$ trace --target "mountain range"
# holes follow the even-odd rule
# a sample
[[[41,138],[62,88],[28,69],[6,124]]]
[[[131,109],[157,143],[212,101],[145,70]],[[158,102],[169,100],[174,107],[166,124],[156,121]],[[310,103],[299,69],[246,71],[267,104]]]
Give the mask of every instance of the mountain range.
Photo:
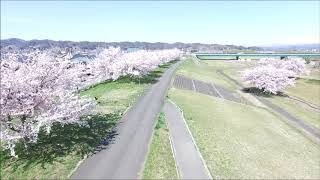
[[[187,50],[192,50],[200,52],[237,52],[242,51],[246,52],[259,51],[313,51],[320,52],[320,44],[309,44],[287,45],[281,45],[259,46],[261,47],[253,46],[249,47],[233,45],[210,44],[196,43],[185,43],[179,42],[173,43],[155,42],[157,43],[143,42],[138,41],[134,42],[95,42],[83,41],[79,42],[69,41],[57,41],[45,39],[46,40],[26,40],[15,38],[11,38],[9,39],[4,39],[0,41],[0,45],[1,49],[25,49],[34,48],[45,49],[53,47],[68,48],[74,48],[76,47],[82,49],[93,50],[100,47],[107,47],[111,46],[115,47],[119,47],[123,49],[137,48],[140,49],[152,49],[150,50],[159,49],[168,49],[177,48]]]

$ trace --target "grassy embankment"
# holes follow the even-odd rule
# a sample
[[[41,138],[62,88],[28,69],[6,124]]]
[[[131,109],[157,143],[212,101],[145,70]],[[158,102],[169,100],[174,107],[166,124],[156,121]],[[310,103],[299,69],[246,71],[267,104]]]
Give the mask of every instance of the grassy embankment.
[[[177,179],[178,177],[176,169],[175,161],[173,157],[170,141],[169,136],[169,130],[167,126],[165,120],[166,122],[165,117],[163,112],[161,112],[158,119],[153,136],[152,141],[147,159],[143,173],[143,179]]]
[[[43,131],[39,136],[38,142],[32,145],[31,149],[27,151],[22,147],[17,147],[19,158],[12,158],[7,151],[0,151],[1,174],[1,179],[66,179],[86,155],[94,151],[101,141],[107,137],[111,139],[113,134],[112,129],[121,117],[125,110],[132,105],[141,94],[148,88],[151,83],[155,82],[156,78],[160,76],[173,62],[158,68],[147,76],[139,80],[134,78],[124,77],[116,81],[109,81],[93,86],[79,93],[82,95],[86,95],[93,98],[96,97],[98,105],[95,110],[96,114],[86,118],[90,126],[66,125],[62,127],[58,125],[53,126],[51,133],[47,135]]]
[[[174,101],[183,110],[188,125],[203,156],[214,178],[284,178],[288,179],[295,178],[320,178],[320,146],[309,139],[302,134],[296,129],[290,126],[282,119],[264,108],[236,103],[198,93],[171,88],[168,94],[170,99]],[[230,83],[219,76],[215,75],[213,70],[224,67],[226,71],[232,71],[236,74],[235,70],[241,69],[243,65],[237,69],[238,65],[231,62],[205,62],[200,66],[196,66],[190,61],[182,65],[177,72],[201,80],[219,82],[220,86]],[[202,71],[197,75],[200,67],[209,70],[207,75]],[[233,85],[229,85],[229,90],[232,90]]]
[[[286,94],[295,96],[305,101],[316,105],[320,107],[320,73],[319,69],[313,68],[311,66],[307,66],[311,73],[307,76],[303,76],[296,80],[296,85],[292,87],[287,88],[285,91]],[[320,117],[319,119],[320,114],[311,109],[306,105],[300,104],[296,101],[291,100],[287,98],[279,96],[267,96],[263,98],[265,98],[276,104],[290,113],[305,121],[316,128],[320,129]],[[224,73],[236,80],[240,83],[245,87],[250,87],[250,85],[243,83],[241,76],[241,71],[247,68],[254,66],[254,62],[234,62],[220,61],[216,62],[212,61],[204,61],[204,63],[213,68],[211,70],[219,69],[223,69]]]

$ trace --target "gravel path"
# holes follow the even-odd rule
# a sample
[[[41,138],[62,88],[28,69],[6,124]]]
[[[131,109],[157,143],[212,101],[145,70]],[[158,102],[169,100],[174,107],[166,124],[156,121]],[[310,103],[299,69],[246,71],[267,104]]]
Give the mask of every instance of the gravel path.
[[[316,128],[308,124],[303,120],[299,118],[296,117],[282,108],[266,99],[262,97],[252,94],[255,98],[275,112],[281,115],[287,119],[290,123],[295,125],[295,126],[300,128],[317,139],[317,141],[320,141],[320,131]],[[238,88],[242,89],[244,88],[241,83],[240,83],[236,80],[232,78],[226,74],[221,70],[216,71],[219,73],[227,79],[231,81],[237,85],[238,87]]]
[[[148,151],[148,147],[155,125],[157,117],[163,105],[165,94],[175,70],[181,62],[178,62],[168,69],[159,80],[159,81],[152,85],[150,89],[141,97],[133,107],[128,110],[116,127],[117,136],[115,138],[112,143],[99,152],[87,158],[79,167],[71,177],[71,179],[135,179],[139,178],[139,174],[143,168],[143,164],[145,160]]]
[[[180,178],[185,179],[212,179],[212,178],[200,153],[194,142],[191,134],[180,110],[176,105],[171,102],[165,102],[163,110],[165,114],[166,121],[167,121],[173,149],[174,149],[174,155],[177,166],[179,172]]]

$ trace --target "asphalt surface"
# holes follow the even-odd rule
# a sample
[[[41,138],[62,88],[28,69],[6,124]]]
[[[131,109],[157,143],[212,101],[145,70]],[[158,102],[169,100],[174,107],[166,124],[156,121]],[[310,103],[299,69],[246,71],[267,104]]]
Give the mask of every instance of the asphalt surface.
[[[157,117],[162,108],[164,102],[164,98],[172,77],[176,69],[181,62],[178,62],[170,67],[155,84],[153,84],[150,88],[137,102],[134,106],[127,111],[115,129],[118,135],[113,140],[113,142],[108,145],[103,149],[95,154],[88,157],[79,167],[71,177],[71,179],[139,179],[148,150],[148,145],[151,139],[152,133],[154,129]]]
[[[176,75],[175,80],[174,78],[173,86],[180,89],[189,90],[208,95],[226,99],[232,101],[237,102],[241,102],[241,98],[237,96],[233,93],[227,89],[223,87],[216,84],[211,83],[207,83],[202,81],[191,79],[187,77],[185,77],[181,75]]]
[[[170,102],[165,102],[163,109],[168,126],[172,143],[174,149],[174,153],[177,166],[179,172],[180,178],[185,179],[212,179],[212,178],[199,151],[198,150],[195,145],[191,134],[180,110],[177,106]]]

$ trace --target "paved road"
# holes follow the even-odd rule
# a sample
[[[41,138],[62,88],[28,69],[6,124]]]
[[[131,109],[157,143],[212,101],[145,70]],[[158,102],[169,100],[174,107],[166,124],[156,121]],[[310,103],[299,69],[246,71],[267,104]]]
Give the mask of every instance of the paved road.
[[[163,105],[165,94],[171,79],[177,67],[181,62],[178,62],[166,71],[157,83],[153,84],[143,97],[142,96],[134,106],[128,110],[116,128],[118,134],[115,138],[113,143],[108,145],[107,148],[89,157],[85,160],[71,177],[71,179],[137,179],[142,168],[148,151],[148,147],[156,121],[158,115]]]
[[[212,179],[212,178],[206,166],[203,161],[200,153],[197,149],[193,141],[192,137],[185,121],[182,114],[177,106],[170,102],[165,102],[163,110],[165,114],[166,120],[168,124],[170,135],[173,145],[174,150],[175,158],[179,172],[180,177],[183,179]]]
[[[275,112],[281,115],[287,119],[290,123],[303,130],[307,133],[314,137],[316,140],[320,142],[320,131],[316,128],[308,124],[302,119],[298,118],[285,110],[279,106],[264,98],[253,94],[253,96],[265,105]],[[236,80],[232,78],[226,74],[221,70],[216,71],[221,74],[223,76],[237,85],[239,89],[240,88],[242,89],[244,88],[241,83],[240,83]]]

